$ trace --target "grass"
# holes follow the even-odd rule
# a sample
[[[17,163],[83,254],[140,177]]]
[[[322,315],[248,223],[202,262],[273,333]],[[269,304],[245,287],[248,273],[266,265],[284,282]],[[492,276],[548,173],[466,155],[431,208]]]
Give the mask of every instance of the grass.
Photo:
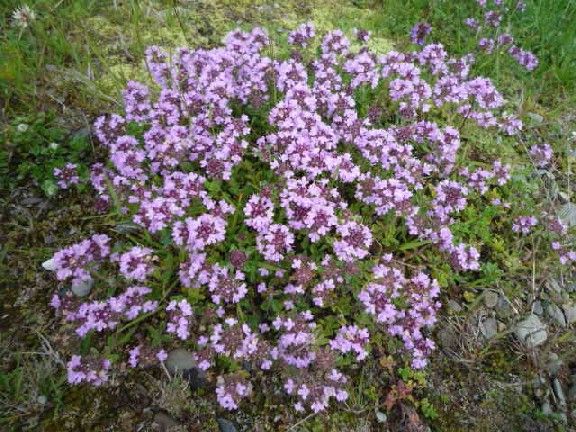
[[[87,129],[96,115],[118,109],[120,92],[128,78],[148,76],[142,62],[144,49],[152,43],[167,46],[215,46],[227,31],[237,26],[265,25],[277,36],[296,24],[313,18],[320,29],[361,27],[372,31],[376,45],[386,52],[391,46],[407,47],[405,36],[416,21],[429,21],[433,26],[433,37],[456,53],[465,54],[475,46],[478,38],[461,24],[478,9],[474,1],[417,0],[355,0],[334,6],[333,2],[288,0],[284,2],[233,0],[154,1],[44,0],[28,2],[38,17],[28,29],[18,29],[10,25],[11,13],[21,2],[9,0],[0,5],[0,197],[1,214],[0,285],[7,312],[0,321],[2,331],[0,373],[0,425],[8,430],[43,428],[47,430],[94,429],[115,424],[110,418],[115,406],[109,395],[90,390],[83,394],[67,388],[57,356],[37,333],[50,328],[51,314],[46,305],[54,284],[40,270],[39,264],[60,246],[103,223],[90,217],[90,202],[79,188],[66,195],[56,195],[51,169],[70,159],[85,166],[100,156]],[[576,40],[572,30],[576,17],[576,0],[531,0],[524,14],[517,13],[506,23],[524,48],[535,51],[541,65],[530,75],[506,56],[479,56],[475,70],[492,78],[523,115],[527,125],[520,141],[495,142],[489,135],[473,135],[468,148],[483,155],[503,154],[519,167],[514,180],[524,192],[524,210],[557,205],[573,198],[572,167],[575,158],[570,133],[576,130]],[[533,264],[523,262],[532,245],[518,244],[515,250],[494,252],[505,272],[488,269],[476,280],[451,283],[450,297],[468,305],[464,316],[480,309],[482,287],[496,285],[521,308],[527,309],[526,288],[536,279],[556,276],[546,265],[548,252],[542,244],[532,255]],[[456,362],[440,358],[438,370],[431,371],[429,381],[442,387],[446,380],[455,380],[466,395],[465,403],[474,398],[475,367],[488,394],[501,371],[521,375],[531,368],[530,354],[498,341],[488,349],[469,343]],[[502,425],[512,416],[517,426],[520,416],[542,417],[531,402],[506,392],[512,411],[506,412],[499,397],[491,397],[480,407],[460,408],[460,400],[452,395],[454,382],[450,382],[444,394],[428,390],[434,408],[423,402],[421,409],[437,430],[459,430],[459,420],[471,412],[481,424],[476,430],[490,430],[490,414],[502,415]],[[332,416],[328,427],[318,418],[302,423],[302,430],[333,430],[350,427],[356,411],[372,415],[376,389],[369,385],[355,396],[352,412]],[[558,155],[552,178],[535,174],[525,155],[530,143],[548,141]],[[552,336],[566,358],[574,354],[569,329]],[[502,239],[494,238],[490,247],[496,251]],[[360,418],[355,425],[360,429],[369,422]],[[476,215],[469,215],[473,225],[479,221]],[[85,408],[87,421],[78,420]],[[163,392],[161,403],[169,399]]]

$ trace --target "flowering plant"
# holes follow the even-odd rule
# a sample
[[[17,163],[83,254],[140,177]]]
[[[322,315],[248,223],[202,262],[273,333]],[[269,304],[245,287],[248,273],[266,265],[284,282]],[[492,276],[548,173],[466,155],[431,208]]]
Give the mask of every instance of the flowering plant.
[[[91,182],[97,193],[99,211],[113,210],[136,225],[128,243],[102,233],[57,252],[53,262],[58,280],[74,284],[96,282],[96,293],[107,299],[82,302],[68,293],[54,295],[52,305],[80,336],[114,330],[121,331],[147,319],[162,333],[151,342],[136,334],[137,343],[121,348],[130,367],[164,361],[168,347],[181,343],[192,350],[199,369],[216,372],[216,397],[224,409],[235,409],[257,390],[257,382],[272,374],[281,376],[283,389],[293,400],[295,410],[323,411],[332,399],[346,401],[350,384],[347,365],[368,361],[375,343],[386,334],[413,368],[423,368],[435,344],[428,335],[440,306],[440,284],[427,267],[427,253],[445,259],[455,273],[480,270],[481,244],[470,244],[455,227],[471,202],[489,204],[506,211],[497,191],[510,179],[509,167],[499,160],[473,161],[460,157],[462,124],[514,135],[522,128],[521,120],[503,111],[506,101],[489,79],[470,75],[475,56],[451,57],[441,44],[423,44],[430,27],[421,23],[413,33],[414,42],[424,45],[415,51],[377,54],[368,49],[369,32],[356,30],[357,42],[351,43],[339,29],[320,36],[309,22],[288,35],[293,51],[288,59],[267,57],[271,42],[263,28],[229,33],[222,47],[211,49],[180,49],[171,57],[159,47],[148,48],[145,61],[155,84],[129,82],[123,94],[125,113],[101,116],[94,124],[95,134],[108,151],[109,161],[92,166]],[[104,347],[102,358],[74,355],[68,364],[69,382],[104,385],[120,356]],[[126,289],[120,281],[106,291],[98,275],[111,270],[125,279]],[[527,234],[537,222],[526,217],[513,226],[515,231]],[[75,180],[71,167],[58,173],[67,185]],[[546,159],[547,148],[533,153],[534,158]],[[409,262],[411,249],[422,252]]]

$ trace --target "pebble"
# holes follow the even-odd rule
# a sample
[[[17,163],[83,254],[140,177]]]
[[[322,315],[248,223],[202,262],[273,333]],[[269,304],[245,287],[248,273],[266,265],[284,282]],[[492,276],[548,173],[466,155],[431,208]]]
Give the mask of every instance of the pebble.
[[[542,315],[544,311],[543,312],[542,302],[538,300],[532,304],[532,313],[533,313],[540,316]]]
[[[558,215],[562,221],[568,225],[569,227],[576,226],[576,204],[568,203],[561,207]]]
[[[483,320],[480,324],[480,330],[486,339],[490,339],[495,336],[498,332],[496,319],[492,317],[490,317]]]
[[[237,432],[237,430],[234,424],[230,421],[226,419],[222,418],[217,418],[217,422],[220,430],[220,432]]]
[[[159,412],[155,414],[153,422],[159,425],[162,432],[167,432],[172,428],[178,426],[178,422],[171,417],[167,414],[162,412]]]
[[[520,341],[526,344],[529,348],[533,348],[542,344],[547,340],[548,336],[545,324],[542,323],[537,315],[532,314],[530,315],[516,325],[515,334]]]
[[[181,373],[184,378],[188,380],[192,390],[196,390],[203,387],[207,383],[205,371],[198,368],[192,353],[184,349],[175,349],[168,354],[165,364],[169,372],[174,373]]]
[[[553,382],[553,390],[556,397],[557,403],[558,406],[565,409],[567,405],[566,401],[566,397],[561,384],[558,378],[555,378]]]
[[[498,303],[498,299],[499,299],[498,293],[489,290],[484,292],[484,302],[487,308],[495,308]]]
[[[576,305],[574,304],[566,304],[562,306],[562,307],[567,323],[567,324],[571,324],[576,323]]]
[[[54,259],[50,259],[46,261],[45,260],[42,264],[42,267],[46,270],[51,271],[55,271],[56,269],[56,267]]]
[[[175,349],[169,353],[167,358],[165,362],[166,367],[169,372],[173,373],[178,372],[182,372],[196,367],[196,362],[194,359],[192,352],[188,351],[184,349]]]
[[[548,358],[548,360],[546,364],[546,370],[553,376],[557,375],[559,371],[563,365],[563,362],[556,353],[550,352]]]
[[[457,313],[462,311],[462,306],[457,302],[452,299],[451,298],[448,302],[448,306],[450,309],[452,311]]]
[[[75,296],[80,297],[84,297],[90,294],[94,281],[91,279],[85,281],[83,280],[79,280],[81,281],[74,280],[71,285],[71,290]]]
[[[508,301],[503,297],[499,297],[498,302],[496,306],[496,313],[498,317],[503,319],[508,318],[512,315],[513,311]]]
[[[554,303],[551,303],[547,305],[547,315],[557,324],[563,327],[566,327],[567,323],[566,322],[566,318],[563,313],[559,306]]]

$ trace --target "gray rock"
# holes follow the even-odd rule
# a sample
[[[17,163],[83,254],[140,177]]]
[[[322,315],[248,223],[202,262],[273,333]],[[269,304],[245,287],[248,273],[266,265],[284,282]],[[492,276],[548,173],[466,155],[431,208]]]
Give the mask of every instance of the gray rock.
[[[571,227],[576,225],[576,204],[572,203],[567,203],[561,207],[558,213],[559,218],[565,223]]]
[[[499,299],[498,293],[489,290],[484,292],[484,302],[487,308],[495,308],[498,303],[498,299]]]
[[[55,271],[56,269],[55,261],[52,257],[51,259],[47,260],[42,263],[42,267],[46,270],[51,271]]]
[[[563,312],[562,311],[559,306],[554,303],[551,303],[547,305],[547,315],[557,324],[563,327],[566,327],[567,323],[566,324],[566,319]]]
[[[553,412],[548,398],[546,398],[542,404],[541,409],[542,413],[546,415],[551,415]]]
[[[162,432],[169,432],[173,428],[179,425],[179,423],[167,414],[163,412],[159,412],[155,414],[153,422],[157,424]]]
[[[576,382],[574,383],[573,383],[568,391],[568,400],[573,401],[571,402],[576,402]]]
[[[545,366],[546,370],[553,376],[557,375],[559,371],[563,365],[563,362],[556,353],[550,352],[552,353],[549,353],[548,359]]]
[[[450,310],[457,313],[462,311],[462,306],[457,302],[452,299],[451,298],[448,302],[448,306]]]
[[[166,367],[170,373],[182,372],[196,367],[196,362],[191,352],[183,349],[175,349],[169,353],[167,358],[165,362]]]
[[[566,401],[566,397],[561,384],[558,378],[553,379],[553,390],[556,397],[557,403],[558,406],[565,409],[567,405]]]
[[[542,303],[539,299],[532,304],[532,313],[533,313],[540,316],[542,315],[544,311],[543,310]]]
[[[90,294],[92,287],[94,283],[92,279],[91,279],[84,281],[80,281],[74,280],[71,285],[71,290],[75,296],[80,297],[84,297]]]
[[[222,418],[217,418],[217,422],[220,430],[220,432],[237,432],[237,430],[234,424],[230,421],[226,419]]]
[[[512,315],[513,311],[512,308],[507,300],[503,297],[499,297],[498,302],[495,309],[498,317],[504,319],[508,318]]]
[[[574,304],[566,304],[562,306],[562,309],[567,322],[567,324],[571,324],[576,323],[576,305]]]
[[[490,339],[495,336],[498,332],[496,319],[492,317],[488,317],[480,323],[480,330],[483,335],[486,339]]]
[[[183,349],[175,349],[168,354],[165,364],[169,372],[174,373],[181,373],[184,378],[188,380],[192,390],[196,390],[206,385],[206,372],[198,368],[191,352]]]
[[[387,421],[387,414],[383,412],[379,411],[377,411],[376,414],[377,421],[380,423],[386,423]]]
[[[529,315],[515,326],[515,333],[518,339],[530,348],[533,348],[542,344],[547,340],[548,335],[546,329],[546,325],[541,322],[539,317],[533,314]]]

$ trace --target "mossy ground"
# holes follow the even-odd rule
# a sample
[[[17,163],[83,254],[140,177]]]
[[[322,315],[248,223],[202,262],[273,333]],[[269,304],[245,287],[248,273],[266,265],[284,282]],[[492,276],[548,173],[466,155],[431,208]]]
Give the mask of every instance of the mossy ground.
[[[10,26],[10,13],[21,2],[9,0],[0,6],[0,118],[0,173],[2,177],[0,199],[0,281],[2,300],[0,329],[0,428],[7,430],[85,431],[118,430],[152,430],[152,419],[161,411],[186,424],[186,430],[217,430],[215,415],[217,407],[200,393],[193,394],[178,380],[168,381],[159,370],[144,371],[105,389],[66,386],[62,370],[62,360],[53,347],[67,343],[55,330],[53,315],[47,306],[55,281],[40,266],[54,251],[111,222],[104,217],[93,217],[91,195],[77,191],[47,196],[44,180],[52,173],[43,167],[44,150],[54,139],[67,157],[76,158],[87,165],[101,156],[87,131],[96,114],[118,110],[121,89],[128,79],[149,80],[142,58],[147,45],[206,47],[217,45],[227,31],[236,27],[265,26],[274,37],[280,37],[297,24],[312,19],[319,30],[365,28],[373,32],[371,47],[381,52],[406,46],[405,37],[414,21],[427,20],[433,23],[435,36],[457,53],[466,53],[475,42],[462,27],[462,20],[475,8],[475,2],[342,0],[337,2],[290,0],[280,2],[241,0],[135,1],[30,1],[38,17],[30,28],[21,30]],[[468,320],[482,310],[482,283],[452,286],[444,295],[444,303],[451,299],[463,305],[463,310],[454,314],[445,308],[437,332],[452,329],[453,345],[439,350],[411,403],[435,431],[563,430],[564,425],[541,413],[525,382],[543,366],[537,354],[518,345],[506,330],[493,342],[482,341]],[[532,76],[505,60],[485,60],[479,70],[492,78],[528,120],[523,138],[506,152],[508,159],[521,161],[530,140],[550,142],[558,153],[558,167],[548,185],[529,168],[515,178],[537,199],[542,188],[566,201],[572,199],[572,166],[575,156],[569,134],[576,129],[574,84],[576,80],[576,48],[570,28],[576,17],[576,6],[569,0],[528,1],[528,12],[508,24],[526,48],[536,50],[542,63]],[[295,430],[323,431],[340,430],[359,431],[386,430],[376,419],[378,395],[388,390],[386,361],[380,369],[362,371],[365,381],[346,408],[323,418],[313,416],[302,422],[286,407],[253,404],[234,418],[242,430],[283,430],[295,424]],[[525,245],[501,250],[508,272],[498,277],[498,288],[512,301],[518,314],[527,309],[526,290],[534,280],[556,275],[544,265],[527,264]],[[555,329],[549,344],[567,360],[565,374],[573,367],[575,339],[570,329]],[[390,430],[417,430],[407,407],[388,412]],[[502,152],[490,136],[480,136],[469,148],[488,155]],[[16,131],[19,124],[33,124],[38,137],[22,141]],[[40,132],[56,128],[63,133],[47,136]],[[36,165],[36,171],[22,171],[23,164]],[[78,151],[73,144],[75,140],[86,142]],[[542,247],[537,256],[545,261],[546,252]],[[536,199],[527,205],[541,206]]]

